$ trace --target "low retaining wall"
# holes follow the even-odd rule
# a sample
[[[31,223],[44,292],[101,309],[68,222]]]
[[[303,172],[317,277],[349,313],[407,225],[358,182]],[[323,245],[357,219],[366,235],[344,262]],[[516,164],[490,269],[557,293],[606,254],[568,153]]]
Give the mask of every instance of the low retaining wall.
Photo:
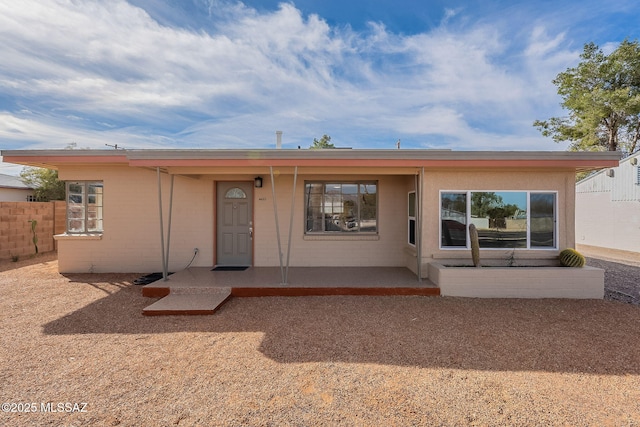
[[[38,237],[38,248],[40,253],[52,251],[58,249],[52,235],[65,232],[66,226],[66,204],[63,200],[53,202],[0,202],[0,260],[10,259],[14,257],[24,257],[35,253],[30,220],[37,220],[36,233]]]
[[[585,299],[602,299],[604,295],[604,270],[588,266],[577,268],[545,266],[527,267],[452,267],[435,262],[428,264],[428,275],[430,280],[440,288],[442,296],[494,298],[562,298]]]

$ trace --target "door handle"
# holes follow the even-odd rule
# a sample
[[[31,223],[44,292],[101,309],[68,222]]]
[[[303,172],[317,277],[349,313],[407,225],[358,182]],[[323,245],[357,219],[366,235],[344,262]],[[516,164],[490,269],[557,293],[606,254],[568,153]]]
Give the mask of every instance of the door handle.
[[[251,226],[249,229],[249,236],[251,240],[253,236],[253,229]]]

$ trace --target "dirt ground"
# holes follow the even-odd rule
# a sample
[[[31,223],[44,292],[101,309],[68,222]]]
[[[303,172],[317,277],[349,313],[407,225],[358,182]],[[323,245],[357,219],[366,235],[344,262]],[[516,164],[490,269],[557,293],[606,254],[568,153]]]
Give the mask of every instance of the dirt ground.
[[[54,255],[46,255],[35,259],[0,265],[0,400],[3,404],[0,425],[15,426],[196,426],[345,425],[349,426],[408,425],[503,425],[640,426],[640,306],[609,300],[509,300],[426,297],[294,297],[233,299],[212,316],[142,317],[141,310],[155,300],[142,297],[140,287],[131,285],[137,274],[95,275],[85,274],[59,275]]]

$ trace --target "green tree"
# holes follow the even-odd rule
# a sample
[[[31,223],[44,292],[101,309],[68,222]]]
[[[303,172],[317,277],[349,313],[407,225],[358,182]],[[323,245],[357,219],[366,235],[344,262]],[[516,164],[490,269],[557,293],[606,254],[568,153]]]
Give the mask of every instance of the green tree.
[[[625,40],[608,56],[594,43],[585,44],[579,65],[561,73],[552,81],[558,88],[558,93],[562,98],[562,107],[568,111],[570,115],[563,117],[554,117],[544,121],[536,120],[533,125],[546,137],[552,137],[555,142],[567,141],[571,143],[569,149],[573,151],[621,151],[629,154],[637,151],[640,134],[640,46],[637,40],[632,42]]]
[[[472,192],[471,197],[471,215],[480,218],[486,218],[490,216],[490,212],[496,208],[504,205],[502,197],[493,192]]]
[[[325,134],[318,141],[315,137],[312,144],[309,148],[312,149],[320,149],[335,148],[335,147],[331,142],[330,144],[331,138],[331,137]]]
[[[24,167],[20,174],[22,181],[27,185],[34,189],[34,196],[38,201],[65,200],[65,182],[58,180],[58,172],[55,170],[33,167]]]

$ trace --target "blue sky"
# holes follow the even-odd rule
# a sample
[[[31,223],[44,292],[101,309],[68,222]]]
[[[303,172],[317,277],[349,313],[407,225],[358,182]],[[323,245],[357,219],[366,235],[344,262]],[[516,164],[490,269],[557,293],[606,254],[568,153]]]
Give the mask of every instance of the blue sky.
[[[336,145],[358,148],[394,148],[399,138],[403,148],[440,148],[460,150],[562,150],[567,148],[541,136],[531,122],[563,114],[552,78],[577,63],[584,43],[594,42],[609,52],[625,38],[639,39],[640,3],[635,0],[519,1],[404,0],[384,1],[299,0],[295,2],[203,0],[20,1],[0,1],[0,149],[88,148],[103,149],[108,144],[131,148],[274,148],[276,130],[283,130],[284,148],[308,147],[314,139],[328,133]],[[20,169],[0,163],[0,173],[16,173]]]

